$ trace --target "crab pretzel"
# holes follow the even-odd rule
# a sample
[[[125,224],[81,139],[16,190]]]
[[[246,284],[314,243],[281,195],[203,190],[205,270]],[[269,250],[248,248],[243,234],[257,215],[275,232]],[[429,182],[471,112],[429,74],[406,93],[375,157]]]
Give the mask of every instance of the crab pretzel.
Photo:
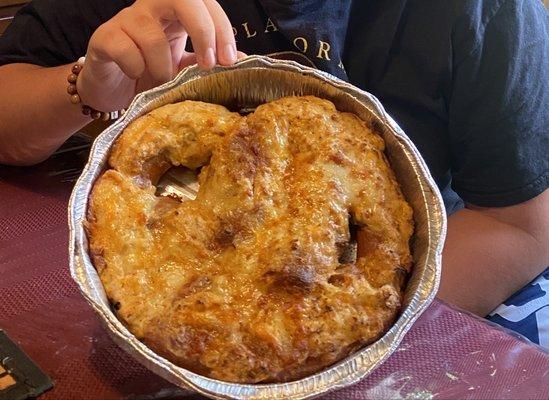
[[[401,306],[405,278],[411,267],[409,240],[413,232],[412,213],[383,154],[384,140],[355,115],[337,111],[331,102],[310,96],[288,97],[258,106],[255,112],[244,117],[219,105],[190,101],[163,106],[134,121],[116,141],[109,160],[111,168],[98,179],[92,192],[87,224],[91,257],[115,310],[128,329],[157,353],[189,370],[224,381],[253,383],[295,380],[325,368],[359,348],[378,339],[392,324]],[[200,187],[196,199],[183,202],[155,195],[155,184],[164,172],[176,164],[199,170]]]

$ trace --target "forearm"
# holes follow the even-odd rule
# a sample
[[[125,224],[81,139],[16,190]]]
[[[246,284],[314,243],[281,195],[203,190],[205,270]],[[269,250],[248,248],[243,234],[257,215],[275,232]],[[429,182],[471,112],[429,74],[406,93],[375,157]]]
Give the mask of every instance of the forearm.
[[[462,308],[483,316],[487,314],[540,273],[549,263],[546,243],[542,243],[528,232],[513,225],[504,222],[478,211],[464,209],[450,216],[448,223],[448,234],[443,253],[443,269],[439,297]]]
[[[70,65],[50,68],[45,68],[27,64],[11,64],[0,67],[0,135],[0,164],[27,165],[36,163],[45,159],[50,155],[72,134],[89,122],[89,118],[81,114],[79,107],[71,104],[66,89],[68,85],[66,79],[70,71]]]

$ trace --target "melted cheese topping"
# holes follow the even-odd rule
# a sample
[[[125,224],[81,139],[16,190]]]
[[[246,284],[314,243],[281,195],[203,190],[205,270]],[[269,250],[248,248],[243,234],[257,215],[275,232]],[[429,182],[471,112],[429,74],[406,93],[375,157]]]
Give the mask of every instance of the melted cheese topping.
[[[331,102],[313,97],[288,97],[259,106],[253,114],[243,117],[218,105],[190,101],[164,106],[133,122],[123,133],[112,150],[109,169],[98,180],[92,193],[88,222],[90,251],[107,293],[118,315],[134,334],[155,351],[181,366],[216,379],[237,382],[268,382],[293,380],[320,370],[377,339],[388,329],[400,307],[405,277],[411,266],[409,243],[413,230],[411,209],[404,199],[383,152],[385,142],[354,114],[338,112]],[[196,200],[183,202],[156,196],[154,183],[172,164],[201,169],[199,176],[200,187]],[[358,248],[356,259],[346,256],[354,239],[349,224],[357,225],[356,240]]]

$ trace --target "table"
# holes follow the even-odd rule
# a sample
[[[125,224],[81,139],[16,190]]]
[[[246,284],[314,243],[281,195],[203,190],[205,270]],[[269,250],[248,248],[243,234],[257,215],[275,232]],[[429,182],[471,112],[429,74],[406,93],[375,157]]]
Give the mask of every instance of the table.
[[[87,157],[88,141],[76,137],[49,160],[38,166],[27,168],[0,167],[0,325],[54,381],[54,388],[39,398],[45,400],[94,399],[197,399],[201,397],[179,389],[148,371],[114,344],[91,309],[84,300],[70,276],[68,266],[67,203],[73,183]],[[549,399],[549,353],[511,333],[443,303],[436,299],[407,335],[398,350],[379,368],[357,385],[326,395],[322,399],[448,399],[452,398],[491,399]]]

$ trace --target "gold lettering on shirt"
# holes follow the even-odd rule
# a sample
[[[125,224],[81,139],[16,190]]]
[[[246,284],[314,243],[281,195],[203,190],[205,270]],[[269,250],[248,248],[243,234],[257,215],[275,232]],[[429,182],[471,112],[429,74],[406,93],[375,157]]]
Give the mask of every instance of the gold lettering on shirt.
[[[253,31],[255,32],[251,33],[248,26],[248,22],[244,22],[246,23],[242,23],[243,28],[244,27],[247,37],[248,38],[249,38],[253,37],[257,35],[257,31]]]
[[[264,33],[274,32],[278,31],[278,29],[271,19],[269,18],[268,18],[266,26]]]
[[[317,56],[317,58],[323,58],[329,61],[331,60],[329,57],[328,53],[331,47],[329,43],[325,42],[319,40],[319,50]]]
[[[304,53],[306,52],[308,47],[308,43],[306,39],[303,37],[296,37],[293,41],[294,46],[302,52]],[[301,42],[301,46],[297,44],[299,43],[297,42]]]

